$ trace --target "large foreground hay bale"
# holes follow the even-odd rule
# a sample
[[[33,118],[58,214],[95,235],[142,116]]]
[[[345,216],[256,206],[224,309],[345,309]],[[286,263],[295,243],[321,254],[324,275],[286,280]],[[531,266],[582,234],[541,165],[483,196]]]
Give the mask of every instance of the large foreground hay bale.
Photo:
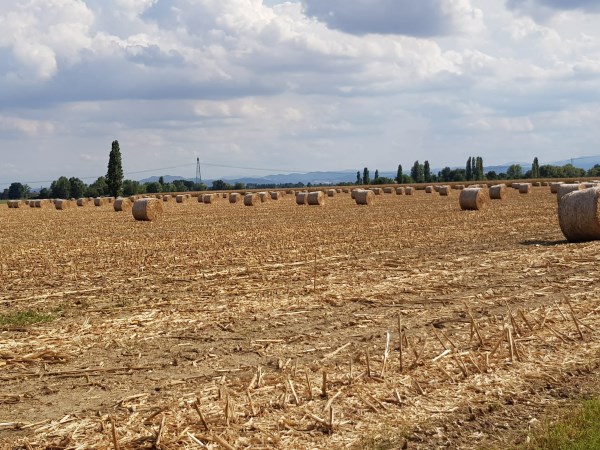
[[[142,221],[153,221],[161,215],[163,211],[163,202],[156,198],[143,198],[135,201],[132,208],[132,213],[135,220]]]
[[[241,195],[238,193],[231,193],[229,196],[229,203],[234,204],[241,200]]]
[[[254,206],[261,202],[260,197],[257,193],[247,193],[244,197],[244,205],[247,206]]]
[[[522,194],[528,194],[531,192],[532,184],[530,183],[520,183],[519,186],[519,193]]]
[[[355,193],[355,198],[356,204],[361,205],[365,205],[370,206],[373,204],[374,200],[375,193],[371,190],[357,190]]]
[[[308,205],[319,206],[323,206],[325,203],[325,196],[323,192],[321,191],[315,191],[317,192],[312,192],[308,194],[308,200],[307,198]]]
[[[578,183],[574,184],[561,184],[558,189],[557,196],[557,202],[560,204],[562,197],[571,192],[576,191],[582,190],[584,188]]]
[[[114,211],[119,212],[129,210],[132,206],[132,202],[128,199],[130,198],[117,198],[113,204]]]
[[[561,229],[566,239],[570,242],[580,242],[600,239],[600,188],[595,187],[582,190],[576,190],[563,195],[560,201],[558,209],[559,223]]]
[[[410,186],[405,188],[405,195],[413,195],[414,191],[414,187],[410,187]]]
[[[29,202],[29,206],[32,208],[36,207],[35,206],[36,201],[34,200],[30,200]]]
[[[296,194],[296,204],[299,205],[306,205],[308,202],[308,197],[309,193],[307,192],[300,192]]]
[[[499,184],[497,185],[491,186],[489,189],[489,193],[490,199],[497,199],[502,200],[505,196],[507,191],[507,187],[506,184]]]
[[[488,191],[481,188],[467,188],[462,190],[459,197],[459,203],[462,210],[480,210],[487,206],[489,200],[489,196]]]

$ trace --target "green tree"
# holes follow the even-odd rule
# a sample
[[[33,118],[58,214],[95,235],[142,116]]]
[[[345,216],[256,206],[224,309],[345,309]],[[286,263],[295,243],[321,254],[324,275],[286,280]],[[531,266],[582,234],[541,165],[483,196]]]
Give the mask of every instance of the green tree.
[[[41,188],[38,195],[38,198],[42,199],[46,199],[49,198],[51,193],[49,189],[44,187],[45,188]]]
[[[245,184],[241,182],[236,182],[233,187],[234,190],[241,190],[245,189]]]
[[[140,184],[138,181],[130,180],[124,180],[123,185],[123,195],[126,196],[136,195],[142,193],[141,191],[140,193]]]
[[[230,190],[231,188],[231,186],[223,181],[223,180],[218,179],[220,180],[214,180],[212,183],[212,190]]]
[[[508,179],[522,179],[523,175],[522,167],[518,164],[513,164],[508,167],[506,174]]]
[[[397,174],[395,180],[396,182],[400,184],[403,183],[403,169],[401,164],[398,165]]]
[[[538,159],[539,158],[535,157],[534,158],[532,165],[531,174],[531,178],[536,179],[540,178],[540,169]]]
[[[123,180],[124,176],[123,173],[121,153],[118,141],[116,140],[112,142],[111,152],[109,156],[108,169],[106,179],[108,194],[115,197],[123,195]]]
[[[367,167],[365,167],[363,171],[363,177],[362,182],[367,185],[370,184],[370,178],[369,171]]]
[[[162,187],[160,183],[156,182],[145,183],[146,191],[148,193],[158,193],[162,192]]]
[[[376,169],[374,177],[374,181],[376,184],[379,179],[379,173],[378,169]]]
[[[162,176],[160,176],[158,182],[160,185],[164,185],[165,184],[164,177]]]
[[[18,182],[14,182],[9,186],[7,194],[7,198],[12,200],[26,198],[29,193],[29,186],[22,184]]]
[[[466,179],[467,181],[471,181],[473,177],[472,168],[471,157],[469,157],[466,164]]]
[[[362,180],[361,179],[360,171],[357,171],[356,176],[356,184],[359,185],[360,185]]]
[[[423,172],[424,182],[428,183],[432,181],[432,177],[430,165],[428,160],[425,160],[423,166]]]
[[[477,177],[476,179],[480,181],[485,180],[483,161],[483,160],[481,156],[480,156],[476,158],[476,163]]]
[[[595,164],[592,168],[589,169],[586,175],[586,176],[591,177],[600,177],[600,166],[599,164]]]
[[[487,180],[497,180],[498,178],[498,174],[494,171],[489,171],[485,176]]]
[[[102,196],[107,194],[107,184],[105,176],[101,176],[89,186],[86,190],[85,196],[90,197],[97,197]]]
[[[70,192],[70,183],[68,178],[61,176],[56,180],[51,183],[50,189],[52,197],[62,199],[67,199],[71,197]]]
[[[73,177],[69,179],[70,187],[70,196],[73,198],[80,198],[84,196],[87,187],[83,181],[78,178],[74,177]]]
[[[417,159],[413,165],[411,169],[411,176],[412,180],[416,183],[423,183],[424,181],[424,167]]]

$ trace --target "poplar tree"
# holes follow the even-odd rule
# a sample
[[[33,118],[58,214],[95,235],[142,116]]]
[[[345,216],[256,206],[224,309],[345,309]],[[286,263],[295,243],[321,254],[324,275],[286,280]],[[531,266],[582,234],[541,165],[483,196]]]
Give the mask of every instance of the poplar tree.
[[[123,193],[123,180],[124,176],[123,174],[121,153],[118,141],[116,140],[112,142],[112,147],[109,158],[107,176],[106,174],[106,179],[109,195],[115,197],[121,196]]]

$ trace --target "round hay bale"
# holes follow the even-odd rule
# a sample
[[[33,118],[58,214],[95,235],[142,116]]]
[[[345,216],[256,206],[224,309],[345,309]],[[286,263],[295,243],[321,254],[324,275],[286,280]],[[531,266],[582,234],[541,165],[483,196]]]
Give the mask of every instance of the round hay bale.
[[[357,191],[361,189],[352,189],[351,194],[351,199],[355,200],[355,196]]]
[[[48,200],[44,200],[38,199],[40,200],[36,200],[34,203],[35,208],[47,208],[54,205],[54,204],[52,201]]]
[[[35,208],[35,205],[36,201],[34,200],[30,200],[29,205],[31,208]]]
[[[308,204],[308,197],[309,193],[307,192],[300,192],[296,194],[296,204],[299,205],[304,205]]]
[[[350,193],[350,189],[348,188],[342,188],[342,193]]]
[[[142,221],[152,221],[158,218],[162,214],[163,210],[163,202],[156,198],[143,198],[135,201],[132,208],[132,213],[135,220]]]
[[[414,187],[410,187],[410,186],[405,188],[405,195],[413,195],[414,191]]]
[[[107,197],[107,203],[109,204],[113,204],[115,200],[115,197]]]
[[[541,185],[544,187],[546,187],[550,184],[546,181],[542,182],[541,181]]]
[[[457,184],[459,185],[454,185],[454,187],[453,188],[457,190],[461,190],[465,189],[465,185],[461,184]]]
[[[560,206],[561,199],[563,196],[569,193],[574,191],[578,191],[583,189],[582,185],[578,183],[576,184],[568,184],[564,183],[559,186],[557,194],[557,201]]]
[[[598,186],[597,185],[597,183],[593,182],[585,182],[583,183],[582,184],[583,188],[586,189],[590,188]]]
[[[113,207],[115,212],[119,212],[129,210],[132,206],[132,202],[128,199],[130,198],[117,198],[113,204]]]
[[[312,192],[308,194],[308,200],[307,198],[308,205],[319,206],[323,206],[325,203],[325,196],[323,192],[321,191],[315,191],[317,192]]]
[[[335,189],[331,189],[327,190],[327,196],[330,197],[334,197],[336,193],[337,193]]]
[[[528,194],[531,192],[532,184],[530,183],[520,183],[519,188],[519,193],[522,194]]]
[[[489,188],[489,193],[490,199],[495,199],[502,200],[505,196],[507,191],[507,187],[506,184],[497,184],[499,185],[494,185]]]
[[[434,187],[432,186],[426,186],[425,189],[425,193],[429,193],[430,194],[434,192]]]
[[[8,208],[14,209],[12,208],[20,208],[20,207],[22,204],[23,203],[19,200],[10,200],[7,202]]]
[[[171,199],[171,195],[163,195],[162,197],[162,201],[165,202],[169,202]],[[136,199],[132,200],[135,201],[135,200]]]
[[[229,203],[234,204],[241,200],[241,195],[238,193],[231,193],[229,196]]]
[[[550,185],[550,190],[552,194],[557,194],[560,186],[565,183],[563,182],[551,182]]]
[[[277,191],[273,191],[269,193],[272,200],[279,200],[281,197],[281,192]]]
[[[534,182],[533,185],[535,187],[541,187],[542,185],[542,183],[540,182]]]
[[[260,192],[258,193],[261,203],[264,203],[270,200],[270,196],[268,192]]]
[[[94,206],[99,207],[106,205],[108,203],[108,199],[105,197],[98,197],[94,199]]]
[[[383,190],[384,194],[392,194],[394,193],[394,189],[391,187],[384,187]]]
[[[516,190],[519,190],[520,188],[521,183],[511,183],[510,187],[511,187]]]
[[[396,193],[396,195],[404,195],[405,193],[405,188],[403,187],[396,187],[395,191]]]
[[[212,204],[216,198],[215,195],[211,194],[206,194],[202,195],[202,203],[207,204]]]
[[[489,195],[487,191],[481,188],[467,188],[462,190],[459,197],[459,203],[462,210],[480,210],[486,207],[489,201]]]
[[[558,212],[559,224],[562,231],[566,239],[570,242],[580,242],[600,239],[600,188],[595,187],[582,190],[575,190],[563,195],[559,204]]]
[[[222,193],[222,197],[223,199],[227,199],[228,198],[228,194],[226,193]]]
[[[89,204],[89,200],[86,198],[80,198],[78,199],[77,199],[76,203],[78,207],[83,207],[88,205]]]
[[[381,195],[382,193],[382,189],[380,188],[372,188],[371,190],[373,191],[375,195]]]
[[[285,192],[289,195],[295,195],[295,191],[293,190],[288,190]]]
[[[14,200],[9,200],[7,203],[8,208],[10,209],[14,208]]]
[[[335,189],[336,193],[342,193],[342,189],[341,188],[337,188]]]
[[[187,199],[186,195],[182,194],[180,194],[176,196],[176,203],[184,203]],[[164,196],[163,199],[164,201]]]
[[[442,186],[439,186],[438,188],[438,192],[440,196],[449,196],[450,192],[451,191],[450,186],[446,185]]]
[[[374,201],[375,193],[371,190],[357,190],[355,194],[355,201],[357,205],[361,205],[372,206]]]
[[[60,199],[56,199],[54,205],[55,203],[55,208],[58,210],[65,210],[71,208],[71,207],[73,204],[70,200]]]
[[[257,193],[247,193],[244,197],[244,205],[247,206],[254,206],[261,202],[260,197]]]

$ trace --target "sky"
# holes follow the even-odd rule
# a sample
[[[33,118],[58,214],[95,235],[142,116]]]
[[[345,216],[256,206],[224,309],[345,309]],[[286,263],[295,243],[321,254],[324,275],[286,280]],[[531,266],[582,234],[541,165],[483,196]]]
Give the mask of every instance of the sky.
[[[112,140],[119,140],[127,179],[166,174],[195,177],[196,158],[201,158],[203,178],[262,176],[274,173],[347,170],[395,171],[399,163],[408,170],[415,160],[428,160],[432,167],[463,166],[469,156],[482,156],[485,166],[539,158],[541,164],[567,158],[600,154],[600,2],[593,0],[159,0],[1,0],[0,13],[0,189],[15,181],[37,186],[62,176],[76,176],[89,183],[106,172]]]

